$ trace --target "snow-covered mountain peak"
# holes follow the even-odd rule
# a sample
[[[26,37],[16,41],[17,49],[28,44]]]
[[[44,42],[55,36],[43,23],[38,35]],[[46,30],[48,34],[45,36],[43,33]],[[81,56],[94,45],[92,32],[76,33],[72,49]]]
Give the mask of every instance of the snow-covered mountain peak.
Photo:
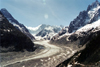
[[[96,0],[95,2],[88,6],[87,10],[85,11],[80,12],[78,16],[70,23],[69,27],[68,32],[71,33],[79,29],[87,24],[88,24],[92,23],[98,20],[99,18],[100,20],[100,3]]]
[[[86,11],[88,15],[88,23],[91,23],[95,18],[95,21],[99,19],[100,13],[100,2],[99,4],[98,0],[97,0],[90,5],[88,7],[87,11]]]
[[[95,8],[92,8],[89,12],[88,10],[88,15],[90,19],[89,23],[90,21],[91,23],[91,21],[95,16],[99,15],[100,11],[100,6],[99,6]],[[98,18],[97,17],[97,19],[98,19]]]
[[[39,40],[42,39],[50,39],[56,34],[60,31],[62,31],[60,30],[64,27],[60,26],[55,26],[43,24],[40,25],[36,27],[27,27],[31,34],[35,36],[35,38]]]
[[[100,4],[98,0],[97,0],[91,4],[93,5],[91,6],[96,7],[100,5]]]
[[[31,27],[25,26],[29,29],[35,31],[39,29],[41,25],[40,25],[36,27]]]
[[[96,0],[96,1],[92,3],[92,4],[88,6],[87,11],[88,11],[99,6],[100,6],[100,4],[98,0]]]

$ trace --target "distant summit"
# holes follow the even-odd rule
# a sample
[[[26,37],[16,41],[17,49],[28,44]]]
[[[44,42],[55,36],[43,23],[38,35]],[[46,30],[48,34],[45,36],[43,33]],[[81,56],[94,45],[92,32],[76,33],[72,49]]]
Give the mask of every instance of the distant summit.
[[[36,27],[27,27],[31,34],[35,36],[35,38],[39,40],[40,39],[44,39],[49,40],[56,34],[60,31],[62,31],[60,30],[64,27],[62,26],[54,26],[43,24],[40,25]]]

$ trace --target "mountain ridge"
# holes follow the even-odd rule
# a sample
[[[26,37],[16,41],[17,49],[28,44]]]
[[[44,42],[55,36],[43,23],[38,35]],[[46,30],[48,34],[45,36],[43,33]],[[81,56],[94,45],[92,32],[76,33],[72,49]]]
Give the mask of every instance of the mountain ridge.
[[[56,45],[61,45],[63,44],[68,47],[68,46],[74,49],[74,50],[78,50],[72,57],[66,60],[57,66],[55,67],[99,67],[100,65],[100,41],[99,42],[100,34],[100,2],[99,4],[98,0],[97,0],[90,5],[88,7],[86,11],[80,12],[80,14],[74,19],[75,20],[71,22],[67,33],[65,33],[68,35],[66,35],[59,39],[55,38],[56,39],[52,38],[51,41],[51,43],[58,44]],[[81,17],[81,19],[83,20],[79,21]],[[70,35],[67,34],[68,32]],[[83,22],[83,26],[82,24]]]
[[[43,24],[40,25],[36,27],[28,27],[26,26],[30,32],[31,34],[35,36],[35,38],[40,39],[45,39],[50,40],[52,37],[53,36],[59,32],[62,28],[64,26],[54,26]]]
[[[30,34],[28,30],[24,25],[20,23],[15,19],[14,18],[7,10],[8,9],[3,8],[0,10],[2,13],[7,19],[12,25],[13,23],[14,28],[15,27],[23,33],[28,36],[31,40],[35,40],[35,38]]]
[[[17,29],[10,23],[9,22],[3,15],[0,11],[0,20],[1,18],[0,23],[0,52],[8,52],[19,51],[23,51],[25,49],[29,51],[34,51],[35,50],[34,45],[34,44],[31,40],[30,38],[29,38],[19,30]]]
[[[95,2],[88,6],[87,10],[85,10],[79,13],[79,15],[72,21],[70,23],[69,27],[68,32],[71,33],[74,31],[78,30],[79,28],[84,26],[84,25],[92,23],[99,19],[100,15],[100,3],[97,1],[95,1]]]

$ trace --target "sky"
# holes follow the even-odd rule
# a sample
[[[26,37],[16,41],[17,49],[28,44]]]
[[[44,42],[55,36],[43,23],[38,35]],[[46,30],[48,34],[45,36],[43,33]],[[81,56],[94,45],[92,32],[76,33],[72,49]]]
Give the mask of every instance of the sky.
[[[96,1],[97,0],[0,0],[0,9],[5,8],[6,8],[15,19],[19,21],[19,23],[21,23],[25,25],[26,26],[31,27],[35,27],[41,24],[54,25],[61,26],[59,25],[67,26],[69,25],[72,20],[73,22],[73,18],[74,19],[79,15],[80,11],[86,10],[88,6],[89,5]],[[100,0],[98,0],[99,1],[100,3]]]

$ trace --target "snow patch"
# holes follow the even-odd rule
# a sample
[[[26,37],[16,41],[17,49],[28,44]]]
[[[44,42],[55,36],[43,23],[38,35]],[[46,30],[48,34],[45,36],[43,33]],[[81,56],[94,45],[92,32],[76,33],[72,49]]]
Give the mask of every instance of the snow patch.
[[[68,65],[67,67],[72,67],[72,65]]]
[[[90,20],[90,22],[92,18],[93,20],[94,15],[97,13],[100,8],[100,6],[99,6],[96,8],[91,9],[88,13]]]
[[[64,35],[59,36],[58,40],[59,39],[60,39],[65,36],[70,36],[71,34],[72,33],[67,33],[69,32],[65,33]]]
[[[79,34],[79,32],[85,32],[93,28],[94,30],[95,28],[100,26],[100,18],[99,20],[93,23],[85,25],[85,26],[77,30],[75,33]]]
[[[35,31],[39,29],[41,25],[40,25],[36,27],[29,27],[27,26],[25,27],[31,30]]]
[[[47,30],[52,30],[53,28],[54,27],[49,27],[51,26],[44,28]]]
[[[13,25],[17,27],[22,31],[24,30],[17,24],[13,23]]]

